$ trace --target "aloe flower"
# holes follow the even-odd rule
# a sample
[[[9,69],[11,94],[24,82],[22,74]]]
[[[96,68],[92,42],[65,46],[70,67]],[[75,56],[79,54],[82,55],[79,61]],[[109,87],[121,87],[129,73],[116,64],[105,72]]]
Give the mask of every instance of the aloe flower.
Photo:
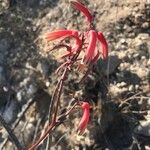
[[[97,34],[94,30],[90,30],[88,34],[89,36],[89,43],[87,49],[85,51],[84,62],[89,63],[87,62],[91,62],[94,57],[96,46]]]
[[[99,35],[97,35],[99,42],[100,40],[101,46],[101,51],[103,59],[106,59],[108,56],[108,45],[106,40],[102,32],[98,32],[97,34]]]
[[[90,27],[88,31],[83,33],[75,30],[60,30],[51,32],[46,35],[46,37],[47,41],[51,41],[59,39],[65,40],[63,39],[68,38],[73,38],[74,40],[74,44],[70,45],[64,44],[60,44],[53,48],[52,50],[53,50],[57,48],[66,48],[67,52],[66,52],[59,58],[69,58],[70,60],[74,57],[72,56],[81,56],[81,62],[79,62],[79,68],[83,68],[84,70],[85,66],[87,66],[96,63],[99,58],[102,57],[102,59],[106,59],[108,56],[108,45],[106,40],[102,32],[98,32]],[[91,14],[87,8],[78,0],[79,1],[71,1],[72,6],[83,13],[87,18],[87,19],[90,24],[91,25],[93,18]],[[80,52],[82,52],[82,55],[80,55]]]
[[[87,19],[89,23],[91,23],[93,19],[93,17],[87,8],[79,1],[71,1],[72,6],[76,9],[82,12]]]
[[[88,102],[82,102],[81,109],[82,107],[83,114],[78,126],[78,128],[79,134],[83,134],[85,130],[87,127],[89,121],[90,111],[89,113],[90,106]]]
[[[74,38],[77,40],[77,44],[79,42],[80,44],[80,41],[78,35],[78,31],[72,30],[57,30],[59,31],[54,31],[47,34],[46,33],[46,37],[47,41],[50,41],[55,40],[61,38],[73,37]]]
[[[70,46],[64,44],[60,44],[55,47],[52,49],[50,50],[53,50],[57,48],[61,48],[65,47],[67,50],[67,52],[62,55],[61,58],[69,57],[71,56],[78,51],[80,46],[81,46],[82,42],[82,40],[80,38],[79,32],[75,30],[57,30],[59,31],[54,31],[46,34],[46,36],[45,36],[47,41],[51,41],[59,39],[63,39],[63,40],[68,37],[73,38],[75,39],[75,43],[74,46],[70,47]]]

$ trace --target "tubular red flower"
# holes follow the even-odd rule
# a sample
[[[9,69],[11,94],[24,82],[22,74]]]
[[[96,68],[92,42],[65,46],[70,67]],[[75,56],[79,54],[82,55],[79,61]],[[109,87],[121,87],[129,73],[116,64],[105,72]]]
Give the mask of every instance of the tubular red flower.
[[[86,16],[88,21],[90,22],[88,23],[91,23],[93,19],[93,17],[89,11],[81,2],[77,1],[71,1],[72,6],[76,9],[80,11]]]
[[[101,33],[103,32],[98,32],[97,34],[98,40],[99,40],[101,44],[101,48],[102,54],[103,59],[106,59],[108,56],[108,45],[106,40],[103,34]]]
[[[72,30],[57,30],[59,31],[54,31],[49,33],[46,35],[46,39],[49,41],[55,40],[59,38],[63,38],[70,37],[70,36],[75,38],[79,43],[80,40],[78,35],[78,31]]]
[[[79,134],[83,134],[88,124],[89,120],[90,112],[89,113],[90,106],[88,102],[83,102],[81,106],[82,110],[83,110],[83,114],[81,120],[80,120],[78,128]]]
[[[85,61],[87,63],[91,62],[95,54],[96,44],[97,38],[97,34],[94,30],[90,30],[89,33],[89,44],[85,52],[84,62]]]

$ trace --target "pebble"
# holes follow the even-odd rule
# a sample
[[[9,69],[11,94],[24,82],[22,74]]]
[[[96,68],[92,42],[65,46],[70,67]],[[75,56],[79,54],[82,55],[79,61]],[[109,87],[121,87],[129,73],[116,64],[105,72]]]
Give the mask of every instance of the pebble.
[[[33,84],[30,84],[28,88],[27,93],[28,94],[31,96],[33,96],[37,91],[37,85]]]
[[[50,82],[48,80],[46,83],[46,87],[49,87],[50,86]]]
[[[134,55],[133,53],[133,58],[135,58],[139,57],[139,53],[135,53]]]
[[[149,71],[148,69],[142,67],[138,67],[140,68],[136,69],[136,73],[141,79],[145,79],[143,78],[148,77]]]
[[[4,55],[9,52],[6,51],[8,51],[10,47],[10,43],[5,39],[1,39],[3,40],[0,40],[0,53],[2,53]]]
[[[134,86],[132,85],[131,84],[128,88],[128,89],[131,93],[134,89]]]
[[[6,80],[5,76],[4,69],[1,65],[0,68],[0,85],[5,84]]]
[[[150,58],[147,63],[148,67],[150,64]]]
[[[125,63],[121,63],[120,66],[121,71],[123,68],[123,70],[127,68],[129,68],[130,64],[129,62],[123,62]]]
[[[3,113],[3,117],[7,123],[13,122],[11,121],[14,119],[15,115],[14,116],[15,110],[17,107],[16,102],[15,104],[14,100],[11,100],[11,101],[8,106],[7,104]]]
[[[130,38],[135,38],[135,33],[133,32],[131,33],[129,33],[128,36]]]
[[[120,82],[122,83],[117,83],[117,85],[115,86],[120,87],[125,87],[127,84],[124,82]]]
[[[18,101],[21,101],[22,99],[22,92],[20,90],[18,93],[17,91],[16,97]]]
[[[120,41],[121,45],[122,44],[126,43],[126,39],[122,38]]]
[[[137,90],[139,89],[139,85],[137,83],[135,86],[136,91]]]
[[[47,62],[38,62],[37,69],[38,70],[39,70],[42,75],[47,76],[49,72],[49,66]]]
[[[136,37],[142,40],[150,40],[150,37],[148,33],[142,33],[138,34],[138,37]]]
[[[121,61],[120,58],[119,60],[117,56],[109,56],[111,57],[107,57],[109,58],[104,61],[101,59],[100,58],[98,62],[97,63],[98,67],[101,73],[101,70],[104,75],[105,75],[109,74],[107,73],[111,74],[116,70],[114,69],[118,69],[116,68],[120,65]],[[109,64],[109,72],[108,71],[108,62]]]
[[[144,22],[142,25],[142,28],[147,29],[149,28],[149,23],[148,22]]]
[[[146,59],[146,56],[142,56],[141,59],[144,60]]]
[[[123,87],[121,88],[116,85],[111,84],[110,86],[110,90],[109,90],[112,96],[117,97],[121,94],[128,91],[129,90],[125,87]],[[119,84],[119,86],[120,86],[120,85]]]
[[[146,120],[148,121],[142,121],[141,120],[140,125],[137,126],[134,131],[135,133],[146,136],[150,136],[150,121]]]
[[[24,79],[22,80],[24,81],[20,82],[20,87],[23,87],[27,85],[31,79],[29,78],[31,77],[28,77]]]

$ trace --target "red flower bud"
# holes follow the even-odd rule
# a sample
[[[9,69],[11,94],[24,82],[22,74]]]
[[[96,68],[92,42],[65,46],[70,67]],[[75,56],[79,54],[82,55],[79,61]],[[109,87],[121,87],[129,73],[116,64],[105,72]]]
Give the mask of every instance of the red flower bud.
[[[78,35],[78,31],[72,30],[57,30],[59,31],[54,31],[49,33],[46,35],[46,39],[49,41],[55,40],[59,38],[73,37],[78,41],[80,41]]]
[[[97,38],[97,34],[94,30],[90,30],[89,33],[89,44],[85,52],[85,58],[84,59],[85,63],[90,63],[94,57],[95,56],[96,44]]]
[[[103,32],[98,32],[97,35],[99,42],[100,40],[101,46],[101,50],[103,59],[106,59],[108,56],[108,45],[106,40],[103,34],[101,33]]]
[[[87,19],[89,22],[90,24],[92,22],[93,18],[90,12],[89,11],[81,2],[77,1],[71,1],[72,6],[76,9],[82,12],[87,18]]]
[[[81,120],[80,120],[78,128],[79,134],[83,134],[88,124],[89,120],[90,112],[89,111],[90,107],[88,102],[83,102],[81,106],[82,110],[83,110],[83,114]]]

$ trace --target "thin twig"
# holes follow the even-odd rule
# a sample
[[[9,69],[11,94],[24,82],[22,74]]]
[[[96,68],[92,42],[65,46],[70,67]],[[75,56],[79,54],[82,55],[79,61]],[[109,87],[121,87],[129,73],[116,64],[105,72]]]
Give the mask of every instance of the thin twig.
[[[60,122],[55,123],[57,124],[53,124],[49,126],[42,137],[37,140],[35,144],[31,146],[28,150],[34,150],[41,142],[42,141],[46,139],[48,135],[49,135],[56,126],[60,124]]]
[[[18,139],[13,132],[13,131],[5,121],[1,115],[0,116],[0,122],[6,130],[7,131],[12,142],[14,143],[18,150],[23,150],[24,149],[22,145],[20,143]]]
[[[63,84],[62,80],[63,78],[57,83],[57,84],[54,92],[52,96],[51,101],[49,108],[49,113],[48,117],[49,123],[50,124],[52,120],[52,123],[55,123],[57,114],[57,108],[56,108],[59,102],[60,97]],[[46,147],[46,150],[48,150],[50,148],[51,138],[52,137],[48,136]],[[52,112],[54,112],[56,113],[52,115]],[[57,104],[54,103],[58,102],[57,103]],[[53,116],[55,117],[50,117]],[[66,71],[65,72],[66,74]]]
[[[33,142],[35,142],[39,128],[40,125],[42,120],[40,117],[39,120],[37,122],[34,134]]]
[[[22,110],[19,115],[19,116],[16,120],[12,126],[12,131],[14,131],[14,130],[19,123],[21,119],[24,115],[25,113],[32,104],[34,101],[33,99],[29,99],[22,109]],[[8,141],[8,137],[6,137],[6,138],[1,145],[0,148],[2,150]]]
[[[136,96],[141,94],[141,92],[138,93],[137,93],[130,97],[124,100],[120,103],[119,108],[123,106],[123,104],[128,104],[128,101],[136,99],[148,99],[148,97],[142,96]]]
[[[46,139],[49,134],[58,126],[61,124],[62,124],[62,122],[66,119],[66,115],[67,116],[70,114],[77,104],[76,102],[68,111],[58,117],[57,121],[54,123],[52,122],[47,128],[43,136],[38,139],[35,144],[34,144],[27,150],[34,150],[42,141]]]

